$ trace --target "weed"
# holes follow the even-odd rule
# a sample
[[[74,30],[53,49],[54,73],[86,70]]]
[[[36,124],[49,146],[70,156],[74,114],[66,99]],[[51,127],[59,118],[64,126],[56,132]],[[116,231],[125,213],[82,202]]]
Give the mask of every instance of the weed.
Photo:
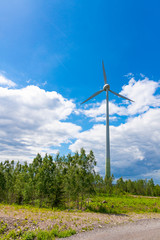
[[[66,230],[64,230],[59,232],[57,237],[62,238],[68,237],[72,235],[76,234],[76,231],[70,228]]]
[[[76,231],[70,228],[66,230],[60,231],[59,228],[56,227],[50,231],[44,230],[31,231],[25,232],[20,231],[22,230],[17,231],[13,230],[9,231],[8,234],[2,235],[4,236],[0,238],[0,240],[12,240],[16,239],[27,240],[35,240],[33,239],[42,240],[54,240],[56,236],[57,237],[62,238],[68,237],[76,233]]]
[[[34,220],[33,223],[36,227],[37,223],[36,220],[35,222]]]
[[[22,235],[22,231],[21,230],[19,231],[18,231],[13,230],[9,231],[9,233],[4,235],[1,239],[5,240],[9,240],[12,239],[10,240],[19,239]]]
[[[35,232],[31,231],[33,232],[30,231],[28,233],[27,231],[24,235],[23,233],[23,237],[22,240],[34,240],[36,236]]]
[[[6,231],[7,227],[7,223],[4,223],[2,220],[0,223],[0,234],[2,234]]]
[[[158,211],[157,207],[154,207],[153,210],[153,212],[158,212]]]
[[[93,198],[91,202],[90,201],[88,205],[86,211],[96,212],[112,214],[119,214],[133,212],[140,213],[159,212],[160,212],[160,198],[154,199],[143,197],[138,197],[136,198],[129,196],[112,197],[108,197],[105,195],[101,196],[98,196]],[[107,200],[105,204],[101,203],[105,200]]]

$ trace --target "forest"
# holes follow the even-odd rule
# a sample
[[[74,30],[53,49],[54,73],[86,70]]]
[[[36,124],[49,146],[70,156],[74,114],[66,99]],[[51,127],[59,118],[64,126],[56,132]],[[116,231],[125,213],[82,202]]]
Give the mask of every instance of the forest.
[[[74,155],[69,154],[66,156],[61,156],[58,153],[55,158],[46,154],[43,159],[40,154],[37,154],[32,163],[25,162],[22,164],[19,162],[9,161],[7,160],[0,163],[0,202],[10,204],[14,203],[19,204],[28,204],[40,207],[48,207],[52,208],[61,206],[62,207],[82,209],[88,202],[91,196],[99,196],[105,194],[109,196],[117,196],[126,194],[150,196],[160,196],[160,186],[154,184],[153,179],[145,180],[140,179],[135,181],[127,180],[124,181],[122,177],[113,184],[114,176],[109,179],[104,179],[100,174],[95,172],[96,161],[92,150],[88,155],[82,147],[79,154],[77,151]]]

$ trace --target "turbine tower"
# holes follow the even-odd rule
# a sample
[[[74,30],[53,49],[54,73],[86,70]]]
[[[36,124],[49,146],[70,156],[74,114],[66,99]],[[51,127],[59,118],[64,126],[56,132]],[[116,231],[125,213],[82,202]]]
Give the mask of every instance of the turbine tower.
[[[104,84],[103,89],[95,93],[83,102],[80,104],[82,104],[93,98],[98,95],[104,91],[106,91],[106,155],[105,164],[106,162],[105,169],[105,175],[106,179],[109,179],[111,175],[110,166],[110,144],[109,127],[109,100],[108,93],[110,92],[124,99],[134,102],[134,101],[115,92],[110,89],[110,85],[107,83],[107,79],[105,70],[103,61],[102,60],[103,73],[105,86]]]

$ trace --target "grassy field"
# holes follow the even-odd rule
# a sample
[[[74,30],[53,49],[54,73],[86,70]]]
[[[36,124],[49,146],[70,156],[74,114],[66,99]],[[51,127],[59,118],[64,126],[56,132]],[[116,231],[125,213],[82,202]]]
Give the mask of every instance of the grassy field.
[[[105,213],[119,214],[130,213],[134,212],[135,213],[147,213],[156,212],[160,213],[160,198],[156,197],[152,197],[134,196],[126,196],[114,197],[96,196],[98,197],[94,197],[89,204],[88,209],[91,211]]]
[[[33,240],[31,239],[46,240],[66,237],[78,232],[91,230],[95,228],[101,228],[107,224],[121,224],[125,222],[134,221],[144,218],[160,218],[160,198],[135,197],[131,196],[112,197],[108,197],[103,195],[89,199],[88,207],[82,211],[75,210],[73,209],[67,210],[39,208],[30,206],[18,205],[14,205],[0,204],[0,239],[12,239]]]

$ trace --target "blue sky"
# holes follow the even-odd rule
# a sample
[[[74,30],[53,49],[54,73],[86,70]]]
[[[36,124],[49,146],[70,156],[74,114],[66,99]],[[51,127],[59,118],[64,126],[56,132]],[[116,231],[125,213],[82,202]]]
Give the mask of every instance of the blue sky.
[[[160,98],[159,94],[160,74],[159,66],[160,60],[159,1],[116,0],[110,1],[101,0],[97,1],[55,0],[38,1],[24,0],[0,1],[0,113],[0,149],[1,153],[0,160],[10,159],[31,161],[37,152],[55,154],[58,150],[63,154],[76,151],[83,147],[88,151],[93,150],[97,160],[97,170],[104,176],[105,136],[105,94],[101,94],[84,106],[80,106],[81,102],[103,87],[102,59],[104,60],[108,81],[112,90],[134,99],[135,103],[131,104],[110,94],[110,121],[111,143],[111,170],[116,178],[120,177],[136,179],[141,178],[151,178],[160,183],[160,129],[159,125],[160,109]]]

